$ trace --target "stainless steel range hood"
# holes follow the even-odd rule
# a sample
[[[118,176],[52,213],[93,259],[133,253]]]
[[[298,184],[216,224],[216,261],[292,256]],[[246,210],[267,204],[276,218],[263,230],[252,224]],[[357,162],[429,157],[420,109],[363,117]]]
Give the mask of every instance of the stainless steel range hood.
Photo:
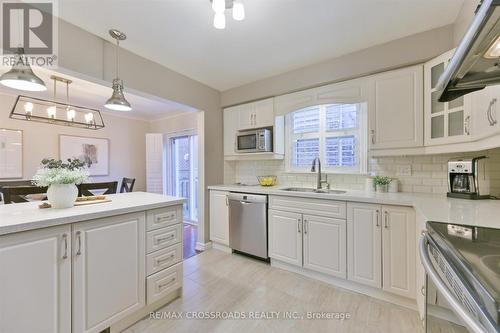
[[[461,42],[442,76],[441,76],[437,85],[437,89],[440,93],[439,102],[447,102],[474,91],[482,89],[489,85],[500,84],[500,0],[483,0],[477,10],[473,21]]]

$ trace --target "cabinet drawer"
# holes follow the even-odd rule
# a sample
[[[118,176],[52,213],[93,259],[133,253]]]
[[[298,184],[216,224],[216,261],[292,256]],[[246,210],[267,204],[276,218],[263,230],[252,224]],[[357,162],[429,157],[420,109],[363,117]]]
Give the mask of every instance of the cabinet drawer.
[[[311,199],[298,197],[278,196],[272,195],[269,199],[269,208],[272,209],[290,212],[294,212],[304,214],[316,215],[344,219],[346,218],[346,202],[324,199]]]
[[[182,227],[181,223],[176,225],[172,226],[147,232],[146,238],[147,244],[147,254],[151,253],[155,251],[172,245],[180,242],[182,238]]]
[[[147,220],[146,225],[147,231],[158,229],[164,227],[182,222],[182,212],[180,204],[179,206],[168,207],[151,210],[147,212]]]
[[[183,270],[182,262],[175,265],[169,268],[147,277],[146,281],[147,289],[147,305],[151,304],[157,301],[168,294],[182,286]]]
[[[178,244],[159,250],[147,255],[146,260],[147,276],[148,276],[161,270],[179,262],[182,260],[182,243],[178,243]]]

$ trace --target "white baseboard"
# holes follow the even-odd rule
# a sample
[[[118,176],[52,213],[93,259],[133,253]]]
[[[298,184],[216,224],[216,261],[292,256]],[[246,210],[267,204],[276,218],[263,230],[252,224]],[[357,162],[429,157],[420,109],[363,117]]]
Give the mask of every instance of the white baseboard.
[[[232,249],[230,248],[226,245],[214,242],[212,242],[212,246],[213,248],[230,254],[232,253]]]
[[[195,246],[195,250],[200,251],[204,251],[209,249],[212,248],[212,242],[203,243],[201,242],[197,242]]]
[[[289,271],[309,277],[332,285],[338,287],[352,291],[389,302],[398,305],[414,310],[417,310],[416,300],[403,297],[384,291],[380,289],[363,285],[358,283],[343,279],[334,277],[321,273],[309,270],[305,268],[299,267],[273,259],[271,259],[271,266]]]

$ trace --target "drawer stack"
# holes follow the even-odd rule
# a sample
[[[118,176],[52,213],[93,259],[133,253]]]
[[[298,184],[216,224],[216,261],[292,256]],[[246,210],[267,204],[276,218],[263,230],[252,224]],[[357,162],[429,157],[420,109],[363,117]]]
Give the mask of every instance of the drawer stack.
[[[183,276],[182,267],[182,240],[183,236],[182,227],[182,206],[174,206],[147,211],[146,232],[146,289],[147,297],[146,301],[148,305],[153,303],[182,286],[182,280]]]

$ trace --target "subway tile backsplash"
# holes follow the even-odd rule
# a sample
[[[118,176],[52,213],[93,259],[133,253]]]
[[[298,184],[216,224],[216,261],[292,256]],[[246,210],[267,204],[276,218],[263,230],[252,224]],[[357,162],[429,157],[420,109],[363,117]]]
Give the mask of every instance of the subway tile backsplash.
[[[447,193],[447,161],[453,158],[461,158],[485,155],[490,157],[487,166],[487,173],[491,181],[491,195],[500,196],[500,148],[491,150],[471,153],[459,153],[435,155],[397,157],[379,157],[370,159],[368,169],[370,175],[382,175],[391,177],[399,180],[399,191],[404,192],[437,193]],[[279,185],[292,186],[311,187],[315,185],[316,177],[314,173],[285,173],[285,161],[271,161],[226,161],[225,166],[224,180],[225,184],[232,184],[238,182],[249,184],[257,184],[257,175],[277,175]],[[366,175],[328,174],[328,180],[332,188],[359,190],[364,190]],[[408,167],[411,167],[411,173],[407,173]]]

